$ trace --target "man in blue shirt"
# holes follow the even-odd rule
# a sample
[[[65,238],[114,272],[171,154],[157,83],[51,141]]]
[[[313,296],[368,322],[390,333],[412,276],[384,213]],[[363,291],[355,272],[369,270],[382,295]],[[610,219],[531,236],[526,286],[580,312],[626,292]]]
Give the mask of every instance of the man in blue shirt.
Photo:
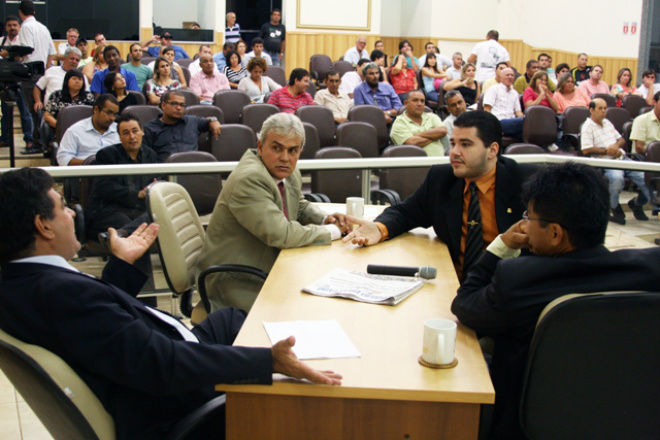
[[[225,42],[222,51],[214,55],[213,59],[216,64],[218,71],[222,72],[224,67],[227,65],[226,54],[231,50],[235,50],[235,44],[231,42]]]
[[[126,81],[126,90],[140,91],[135,74],[132,72],[120,66],[121,57],[119,51],[115,46],[110,45],[105,47],[103,52],[104,58],[108,66],[106,69],[99,71],[94,74],[90,88],[90,91],[97,97],[101,94],[109,92],[104,85],[105,76],[110,72],[119,71],[124,77]]]
[[[148,52],[149,56],[158,57],[163,47],[169,47],[173,48],[175,52],[175,56],[174,61],[181,59],[186,59],[190,58],[184,49],[180,46],[172,44],[172,35],[168,32],[164,32],[161,36],[155,35],[150,39],[141,44],[143,51]],[[153,43],[160,43],[160,46],[148,47]]]
[[[380,71],[378,65],[374,63],[368,63],[363,68],[363,73],[365,78],[364,82],[355,88],[354,93],[354,101],[356,106],[361,105],[378,105],[383,111],[387,125],[392,122],[402,104],[399,98],[391,85],[387,83],[378,81]]]

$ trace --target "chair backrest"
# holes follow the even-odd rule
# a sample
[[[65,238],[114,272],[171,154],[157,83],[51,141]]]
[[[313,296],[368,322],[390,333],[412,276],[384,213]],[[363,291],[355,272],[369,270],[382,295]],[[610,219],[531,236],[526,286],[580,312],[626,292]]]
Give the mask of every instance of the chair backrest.
[[[189,58],[187,59],[184,58],[177,60],[177,63],[183,68],[189,69],[189,65],[195,61],[195,59]]]
[[[623,127],[625,123],[631,120],[630,116],[627,110],[619,107],[608,107],[606,111],[606,118],[613,124],[615,128],[620,134],[623,133]]]
[[[632,132],[633,121],[629,121],[625,123],[624,123],[621,134],[625,141],[624,149],[627,153],[631,152],[632,147],[632,143],[630,140],[631,130]]]
[[[200,105],[200,101],[198,96],[195,93],[188,89],[179,89],[176,91],[184,96],[186,106],[193,106]]]
[[[360,106],[355,106],[350,109],[348,115],[348,121],[354,121],[367,122],[375,127],[377,131],[377,139],[379,148],[383,148],[389,144],[389,134],[382,109],[380,107],[373,105],[358,105]]]
[[[136,105],[134,106],[126,107],[122,112],[122,114],[130,114],[138,118],[142,126],[161,115],[162,111],[159,107],[150,105]]]
[[[307,86],[305,91],[310,94],[312,98],[314,98],[316,93],[316,85],[311,81],[310,81]]]
[[[177,176],[177,183],[184,187],[188,192],[191,198],[199,216],[201,216],[212,213],[219,195],[222,188],[222,179],[220,174],[216,173],[208,174],[185,174]],[[203,151],[176,152],[166,159],[165,163],[188,163],[217,162],[217,159],[210,153]]]
[[[332,70],[333,70],[339,73],[340,77],[347,72],[354,71],[356,70],[354,66],[349,62],[347,61],[340,60],[338,61],[333,62],[332,66]]]
[[[646,100],[640,96],[636,95],[628,95],[623,98],[622,103],[622,107],[629,111],[630,118],[635,118],[643,107],[647,106]]]
[[[143,56],[140,61],[142,65],[148,65],[156,60],[156,57],[148,56]]]
[[[643,106],[639,111],[638,115],[640,115],[648,112],[654,109],[654,106]]]
[[[429,98],[424,86],[423,75],[421,67],[420,70],[416,74],[418,85],[419,90],[421,90],[425,97],[426,106],[431,109],[436,110],[440,107],[438,101],[432,100]],[[401,105],[400,112],[403,108],[405,111],[405,106]]]
[[[53,437],[81,440],[115,440],[114,421],[93,392],[74,370],[58,356],[43,347],[25,343],[0,329],[0,367],[11,382]]]
[[[184,114],[196,116],[204,118],[211,117],[216,117],[221,124],[224,124],[224,115],[223,110],[215,106],[209,105],[203,105],[193,105],[186,107]]]
[[[564,112],[564,116],[563,129],[565,134],[574,134],[576,135],[580,133],[580,129],[585,120],[590,117],[590,113],[587,107],[575,107],[568,107]]]
[[[58,143],[61,142],[63,136],[67,129],[78,121],[91,117],[93,114],[93,107],[86,105],[77,105],[73,106],[69,106],[62,109],[58,114],[56,126],[56,133],[55,138]]]
[[[295,114],[299,117],[302,122],[307,122],[313,124],[317,129],[321,148],[335,145],[335,132],[336,126],[333,115],[331,110],[323,106],[317,105],[301,106],[296,110]]]
[[[597,439],[602,440],[660,438],[660,424],[657,419],[660,412],[660,349],[660,293],[614,293],[589,295],[569,295],[559,298],[548,305],[539,319],[530,348],[521,401],[521,418],[523,429],[531,440],[569,439]]]
[[[310,57],[309,66],[309,71],[313,78],[318,82],[322,82],[324,81],[328,71],[332,69],[332,62],[331,58],[327,55],[323,54],[315,54]]]
[[[336,132],[337,142],[338,146],[350,147],[360,152],[362,157],[378,157],[379,153],[377,139],[377,133],[375,128],[370,123],[353,121],[355,122],[346,122],[339,125]]]
[[[608,108],[617,106],[616,103],[617,101],[615,97],[609,94],[603,93],[596,93],[591,95],[591,100],[597,99],[598,98],[603,99],[606,103]]]
[[[509,145],[504,151],[504,154],[543,154],[547,153],[545,150],[537,145],[530,143],[517,143]]]
[[[196,283],[195,276],[196,264],[205,240],[205,232],[190,196],[184,187],[176,183],[159,181],[148,186],[146,204],[151,221],[159,225],[159,232],[157,240],[159,254],[162,264],[164,274],[169,287],[174,293],[181,294],[192,288]]]
[[[300,156],[300,159],[314,159],[317,151],[321,148],[317,129],[313,124],[306,122],[302,122],[305,130],[305,138],[306,138],[304,147]]]
[[[651,162],[660,163],[660,141],[655,141],[648,144],[646,150],[646,162]],[[660,173],[656,172],[645,172],[645,178],[646,184],[651,191],[656,191],[660,190],[660,181],[656,180],[660,178]],[[656,200],[660,198],[660,192],[658,192],[656,196]],[[655,185],[652,184],[652,179],[654,179]]]
[[[142,92],[130,90],[128,93],[134,96],[135,96],[137,103],[136,105],[147,105],[147,101],[145,96]]]
[[[251,128],[256,135],[260,131],[264,121],[269,117],[275,114],[279,113],[279,109],[276,105],[260,103],[262,104],[249,104],[242,109],[241,116],[241,123]]]
[[[345,203],[346,197],[357,196],[361,196],[361,170],[335,170],[311,171],[311,188],[313,193],[321,193],[327,195],[332,203]],[[327,147],[318,151],[315,156],[316,159],[359,158],[361,158],[360,153],[352,148],[340,147]]]
[[[555,113],[551,108],[539,105],[534,105],[526,108],[524,112],[525,116],[523,124],[523,138],[524,142],[542,146],[552,145],[557,139],[557,125]]]
[[[247,149],[256,148],[257,137],[250,127],[240,124],[224,124],[218,139],[211,139],[211,152],[216,159],[221,162],[232,161],[239,161]]]
[[[268,66],[266,71],[263,75],[269,77],[282,86],[286,85],[288,81],[287,81],[285,72],[283,68],[278,66]]]
[[[184,79],[185,79],[187,85],[189,86],[191,78],[191,73],[187,66],[181,66],[179,62],[179,64],[181,69],[184,75]]]
[[[380,171],[379,180],[379,187],[382,189],[388,189],[396,191],[402,201],[403,200],[413,194],[422,184],[425,179],[430,167],[423,167],[421,168],[400,168],[384,169]],[[424,157],[428,155],[423,148],[412,145],[398,145],[387,147],[383,152],[382,157],[392,158],[407,157]]]
[[[251,103],[251,99],[247,93],[237,90],[222,90],[214,93],[213,105],[218,107],[223,111],[225,122],[228,123],[235,124],[240,123],[240,117],[242,109],[247,105]]]

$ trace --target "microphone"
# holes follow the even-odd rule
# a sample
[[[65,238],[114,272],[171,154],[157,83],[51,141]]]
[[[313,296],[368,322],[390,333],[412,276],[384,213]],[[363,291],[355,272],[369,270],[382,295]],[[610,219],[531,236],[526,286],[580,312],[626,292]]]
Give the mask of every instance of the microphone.
[[[373,265],[371,264],[367,266],[367,273],[372,274],[402,276],[417,277],[429,280],[431,279],[435,279],[437,275],[437,268],[429,266],[419,267],[392,266],[380,265]]]

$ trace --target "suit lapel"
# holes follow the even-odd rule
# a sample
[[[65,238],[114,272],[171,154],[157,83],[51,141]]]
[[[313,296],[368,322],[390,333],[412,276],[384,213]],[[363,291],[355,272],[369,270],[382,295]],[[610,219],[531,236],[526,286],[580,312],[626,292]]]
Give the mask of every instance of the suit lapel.
[[[495,188],[495,212],[497,225],[499,233],[503,233],[520,218],[522,212],[519,212],[520,208],[520,196],[514,180],[515,176],[507,170],[505,164],[499,159],[497,165]]]
[[[448,237],[449,239],[448,244],[450,248],[450,254],[458,256],[460,249],[462,230],[463,198],[463,191],[465,183],[464,179],[455,179],[453,184],[448,192],[448,197],[445,202],[443,208],[447,225]]]

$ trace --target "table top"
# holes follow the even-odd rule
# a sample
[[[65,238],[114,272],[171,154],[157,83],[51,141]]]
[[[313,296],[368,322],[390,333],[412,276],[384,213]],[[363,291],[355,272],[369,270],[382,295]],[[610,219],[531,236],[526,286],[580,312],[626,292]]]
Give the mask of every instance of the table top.
[[[336,241],[330,246],[315,246],[282,250],[234,345],[262,347],[271,346],[262,322],[336,319],[360,352],[361,358],[306,361],[314,368],[332,370],[343,375],[342,387],[316,385],[275,374],[273,386],[257,385],[218,385],[216,389],[228,392],[377,399],[477,403],[493,403],[494,389],[477,339],[473,331],[459,323],[456,348],[457,366],[450,369],[433,369],[424,367],[417,362],[422,349],[423,321],[433,318],[456,319],[449,309],[459,284],[446,246],[435,238],[431,230],[419,229],[374,246],[361,247]],[[367,264],[381,264],[415,266],[435,266],[438,270],[438,278],[425,282],[424,286],[397,306],[374,305],[345,299],[320,297],[301,292],[302,287],[315,281],[335,267],[365,271]]]

